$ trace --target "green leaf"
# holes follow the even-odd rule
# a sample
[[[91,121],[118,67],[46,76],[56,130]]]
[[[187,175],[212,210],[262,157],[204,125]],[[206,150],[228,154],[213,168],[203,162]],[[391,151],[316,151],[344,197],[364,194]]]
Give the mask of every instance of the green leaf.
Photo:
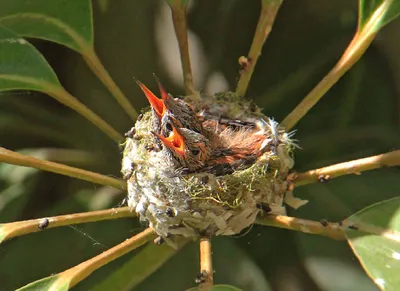
[[[91,1],[87,0],[43,0],[39,1],[23,0],[15,0],[11,1],[5,0],[0,0],[0,23],[21,35],[30,37],[39,38],[55,42],[66,46],[80,52],[84,46],[93,46],[93,36],[92,13]]]
[[[143,249],[140,253],[135,255],[121,267],[93,288],[91,291],[124,290],[131,290],[159,268],[178,251],[165,244],[161,246],[150,244]]]
[[[400,266],[400,196],[396,198],[377,203],[364,209],[348,218],[347,222],[360,227],[365,232],[347,229],[346,234],[349,240],[349,244],[360,261],[367,273],[382,290],[400,290],[400,278],[399,274]]]
[[[57,282],[60,276],[56,275],[55,276],[51,276],[28,284],[16,290],[19,291],[45,291],[49,290],[60,291],[65,291],[69,289],[69,283],[67,282]]]
[[[42,83],[44,81],[58,87],[60,84],[54,72],[43,57],[32,45],[22,38],[16,35],[12,32],[0,26],[0,91],[12,90],[19,89],[44,91]]]
[[[188,2],[188,0],[166,0],[167,3],[172,7],[182,7],[182,8],[186,6]]]
[[[220,284],[222,285],[215,285],[210,289],[208,290],[213,291],[241,291],[241,289],[235,287],[230,285],[226,285]],[[199,291],[203,290],[198,287],[194,287],[187,290],[188,291]]]
[[[359,31],[363,28],[368,21],[371,16],[381,7],[383,9],[379,16],[380,18],[373,27],[373,31],[371,32],[376,32],[382,28],[387,24],[399,16],[400,12],[400,1],[396,0],[359,0]]]

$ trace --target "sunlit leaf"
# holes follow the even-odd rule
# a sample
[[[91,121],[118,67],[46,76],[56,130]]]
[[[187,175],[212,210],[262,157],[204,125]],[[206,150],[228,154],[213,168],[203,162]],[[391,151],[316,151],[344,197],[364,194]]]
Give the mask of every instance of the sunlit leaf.
[[[379,30],[387,24],[396,18],[400,13],[400,1],[394,0],[359,0],[359,29],[363,28],[366,23],[369,19],[381,6],[383,10],[380,18],[373,28],[373,33]],[[385,4],[385,6],[381,5]]]
[[[364,209],[348,218],[347,222],[356,226],[359,225],[361,229],[370,230],[368,233],[349,229],[345,231],[350,245],[368,274],[379,287],[383,290],[400,290],[400,278],[399,274],[400,266],[400,196],[396,198],[377,203]]]
[[[15,0],[11,1],[5,0],[0,0],[0,23],[19,34],[25,36],[39,38],[59,43],[80,52],[85,45],[93,46],[92,10],[90,0],[43,0],[39,1],[21,0]]]

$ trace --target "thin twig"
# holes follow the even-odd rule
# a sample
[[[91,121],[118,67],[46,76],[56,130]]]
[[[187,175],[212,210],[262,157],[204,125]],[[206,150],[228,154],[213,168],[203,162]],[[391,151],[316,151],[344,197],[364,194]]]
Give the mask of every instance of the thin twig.
[[[8,150],[4,148],[0,147],[0,162],[4,162],[10,164],[28,167],[36,168],[42,170],[60,174],[103,185],[113,187],[118,189],[125,190],[126,188],[126,184],[124,181],[89,171],[53,162],[39,159]]]
[[[70,288],[76,284],[84,279],[88,276],[94,271],[110,262],[135,249],[154,239],[156,236],[152,229],[148,228],[147,229],[138,234],[131,238],[126,240],[118,245],[89,260],[78,265],[68,270],[63,272],[62,275],[66,277],[72,277]]]
[[[383,167],[396,166],[400,166],[400,150],[396,150],[391,152],[361,159],[350,161],[312,170],[302,173],[298,173],[294,181],[295,186],[307,185],[306,184],[317,182],[322,179],[330,179],[338,177],[343,175],[354,174],[360,174],[361,172],[376,169]]]
[[[131,117],[132,120],[136,120],[137,116],[138,116],[137,112],[130,102],[121,90],[116,84],[107,71],[101,62],[97,55],[92,46],[86,46],[82,48],[82,55],[85,61],[89,67],[108,89],[127,114]]]
[[[48,85],[44,87],[44,92],[54,98],[61,103],[71,108],[90,121],[117,143],[118,143],[124,139],[122,135],[120,134],[106,122],[102,119],[96,114],[79,101],[62,87],[59,87]]]
[[[210,290],[213,285],[213,273],[212,256],[212,252],[211,239],[208,237],[201,237],[200,240],[200,270],[201,282],[198,289],[202,290],[207,291],[205,290]]]
[[[63,226],[106,220],[117,219],[127,217],[135,217],[135,214],[131,211],[130,207],[122,207],[120,208],[115,208],[104,210],[71,214],[44,218],[13,222],[4,224],[0,227],[2,235],[0,238],[0,242],[15,237],[40,231],[44,229],[53,228]]]
[[[303,219],[286,216],[276,215],[265,215],[257,219],[256,224],[281,228],[297,231],[305,233],[326,236],[334,239],[341,240],[345,240],[346,238],[342,226],[338,223],[319,222]]]
[[[11,75],[4,74],[0,74],[0,79],[20,82],[29,84],[31,86],[32,90],[44,92],[55,99],[59,102],[65,105],[74,110],[84,117],[90,121],[117,143],[123,140],[123,136],[121,135],[113,128],[106,122],[97,115],[83,104],[76,98],[70,94],[59,84],[55,84],[44,81],[40,79],[30,77]]]
[[[133,250],[134,250],[152,240],[156,237],[152,229],[149,228],[129,239],[91,259],[73,267],[63,272],[41,280],[55,278],[51,285],[51,290],[64,290],[69,289],[87,277],[93,272],[103,266],[116,259]],[[34,282],[28,285],[33,285],[38,283],[38,281]]]
[[[144,247],[141,251],[131,258],[120,267],[118,268],[118,272],[112,273],[102,281],[98,282],[95,287],[90,289],[92,291],[117,290],[133,290],[140,284],[150,276],[158,269],[162,267],[166,262],[168,260],[179,252],[190,240],[186,238],[177,236],[178,237],[174,237],[174,243],[176,243],[177,247],[176,249],[165,243],[163,245],[149,244]],[[142,263],[146,261],[146,265]]]
[[[183,4],[184,1],[178,0],[180,1],[167,1],[170,3],[172,18],[176,36],[178,42],[180,53],[185,89],[186,95],[192,95],[196,96],[198,94],[194,88],[193,81],[190,58],[189,49],[187,29],[186,16],[186,4]]]
[[[392,0],[386,0],[377,8],[363,27],[359,27],[354,37],[339,61],[333,68],[320,82],[280,124],[288,130],[289,130],[303,118],[306,114],[322,97],[362,56],[369,46],[375,37],[376,33],[375,27],[376,27],[385,15],[391,4]]]
[[[256,30],[250,50],[245,62],[243,62],[241,74],[238,83],[237,82],[236,94],[240,96],[244,96],[246,92],[256,65],[258,59],[261,54],[262,48],[264,43],[272,29],[273,24],[275,20],[277,13],[283,1],[284,0],[262,0],[262,7]]]

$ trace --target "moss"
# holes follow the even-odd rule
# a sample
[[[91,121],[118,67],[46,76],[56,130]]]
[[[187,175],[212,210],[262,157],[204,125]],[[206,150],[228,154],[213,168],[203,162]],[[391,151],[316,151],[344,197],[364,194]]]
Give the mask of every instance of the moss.
[[[123,168],[129,168],[129,162],[134,165],[131,170],[133,174],[129,179],[129,205],[133,207],[144,220],[148,220],[152,228],[160,235],[164,236],[169,233],[179,234],[187,236],[195,236],[199,233],[206,232],[211,235],[218,234],[230,235],[239,232],[252,223],[260,211],[257,207],[257,203],[269,203],[282,215],[282,209],[283,196],[286,191],[286,183],[285,178],[293,165],[292,154],[295,145],[288,134],[273,121],[262,115],[252,101],[242,98],[231,92],[225,92],[201,99],[197,104],[191,103],[196,111],[209,109],[209,114],[221,114],[233,119],[249,118],[253,122],[259,122],[260,129],[270,136],[266,141],[265,152],[248,168],[237,170],[230,174],[219,176],[207,172],[177,175],[173,166],[165,165],[165,161],[157,151],[149,151],[148,147],[154,144],[154,138],[150,131],[153,116],[151,111],[145,112],[141,120],[135,124],[135,135],[125,143]],[[170,217],[164,213],[166,208],[173,209],[176,216]],[[265,122],[259,121],[261,116]]]

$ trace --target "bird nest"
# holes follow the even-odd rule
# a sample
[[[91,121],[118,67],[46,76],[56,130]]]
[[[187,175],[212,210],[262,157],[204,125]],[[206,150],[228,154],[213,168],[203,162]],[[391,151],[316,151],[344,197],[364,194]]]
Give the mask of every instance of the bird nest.
[[[165,240],[173,245],[173,234],[193,238],[200,236],[229,235],[237,234],[253,224],[260,213],[285,214],[284,199],[290,188],[287,176],[294,163],[292,156],[295,145],[291,137],[278,123],[263,115],[258,107],[252,101],[237,97],[233,92],[221,93],[211,97],[196,98],[191,96],[178,100],[169,95],[160,87],[163,99],[157,99],[143,84],[139,84],[152,105],[150,110],[145,111],[128,134],[124,147],[121,171],[127,181],[128,189],[128,204],[138,215],[142,221],[146,221],[153,230]],[[181,111],[174,106],[164,106],[176,101],[179,106],[187,106],[200,124],[200,131],[192,136],[205,135],[204,142],[208,156],[191,168],[191,161],[180,160],[181,156],[174,155],[172,141],[180,136],[184,146],[189,147],[191,135],[183,135],[190,132],[191,125],[186,123],[186,118],[179,120]],[[163,129],[163,121],[169,113],[171,115],[173,131],[168,132]],[[258,141],[250,144],[251,139]],[[175,146],[183,147],[182,143]],[[182,151],[183,159],[186,152]]]

